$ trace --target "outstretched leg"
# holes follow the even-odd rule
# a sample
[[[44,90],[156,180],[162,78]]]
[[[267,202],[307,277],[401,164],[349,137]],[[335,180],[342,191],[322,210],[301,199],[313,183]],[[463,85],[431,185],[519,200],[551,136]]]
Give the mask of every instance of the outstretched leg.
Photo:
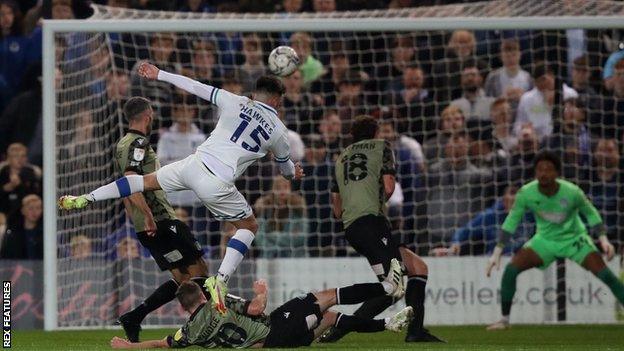
[[[488,330],[494,330],[505,329],[509,327],[509,317],[513,299],[516,289],[517,276],[522,272],[531,268],[542,266],[543,262],[539,255],[532,249],[526,247],[519,250],[514,256],[509,264],[505,268],[501,283],[501,304],[502,320],[487,327]]]
[[[400,264],[397,259],[392,259],[390,266],[390,270],[388,276],[382,281],[378,283],[363,283],[337,288],[324,290],[319,292],[313,293],[316,299],[322,313],[326,311],[334,305],[345,305],[356,304],[378,297],[397,293],[398,289],[400,293],[402,288],[398,281],[402,276]]]
[[[67,210],[84,208],[91,202],[122,198],[127,197],[135,193],[146,191],[160,190],[161,188],[156,177],[156,173],[152,173],[144,176],[135,174],[130,174],[120,178],[113,182],[98,188],[87,194],[78,196],[66,195],[61,197],[58,201],[59,208]]]
[[[322,320],[318,326],[314,331],[314,339],[318,338],[324,332],[331,327],[336,327],[342,330],[349,332],[353,331],[367,333],[378,332],[386,330],[397,332],[401,331],[410,321],[413,317],[413,312],[412,308],[408,306],[392,317],[381,319],[368,319],[361,317],[330,311],[324,311]]]
[[[606,265],[601,255],[597,252],[592,252],[586,256],[582,264],[583,267],[592,273],[608,286],[618,301],[624,306],[624,285],[613,273]]]

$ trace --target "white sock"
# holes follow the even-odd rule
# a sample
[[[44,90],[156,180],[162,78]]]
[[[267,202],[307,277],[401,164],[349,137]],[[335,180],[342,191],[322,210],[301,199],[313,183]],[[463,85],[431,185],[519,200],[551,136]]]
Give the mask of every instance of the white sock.
[[[129,175],[118,179],[114,182],[108,184],[96,189],[89,194],[87,196],[90,201],[101,201],[111,199],[115,199],[129,196],[134,193],[143,191],[144,187],[144,183],[143,176],[139,175]]]
[[[229,241],[227,246],[225,255],[218,270],[217,279],[223,282],[227,283],[227,282],[232,274],[240,264],[254,239],[254,234],[250,230],[244,229],[239,229]]]
[[[395,287],[390,283],[386,281],[382,281],[381,283],[384,289],[384,290],[387,294],[391,294],[394,290]]]
[[[509,323],[509,316],[502,316],[502,317],[501,321],[505,323]]]

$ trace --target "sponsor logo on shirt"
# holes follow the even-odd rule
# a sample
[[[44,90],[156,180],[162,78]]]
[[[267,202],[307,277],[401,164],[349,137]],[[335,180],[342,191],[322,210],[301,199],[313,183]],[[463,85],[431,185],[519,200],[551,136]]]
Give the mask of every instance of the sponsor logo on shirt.
[[[133,159],[136,161],[141,161],[143,160],[145,155],[145,151],[144,149],[136,148],[133,153]]]
[[[553,212],[539,211],[538,214],[547,221],[559,224],[563,223],[567,217],[566,214],[567,213]]]

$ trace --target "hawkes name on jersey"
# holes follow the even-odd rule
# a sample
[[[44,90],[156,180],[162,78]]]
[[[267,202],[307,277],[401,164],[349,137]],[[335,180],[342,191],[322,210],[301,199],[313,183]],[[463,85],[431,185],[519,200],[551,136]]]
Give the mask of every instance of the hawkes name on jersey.
[[[241,108],[241,112],[240,117],[244,119],[251,118],[257,121],[257,123],[261,125],[268,134],[272,134],[274,125],[274,123],[270,121],[266,121],[260,112],[248,106],[243,105]]]

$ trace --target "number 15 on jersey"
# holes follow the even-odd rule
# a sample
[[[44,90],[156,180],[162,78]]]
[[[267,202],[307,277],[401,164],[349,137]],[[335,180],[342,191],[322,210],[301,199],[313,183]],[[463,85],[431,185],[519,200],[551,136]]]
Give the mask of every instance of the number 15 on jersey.
[[[268,141],[270,137],[261,125],[251,131],[249,135],[255,143],[254,147],[244,141],[242,142],[241,146],[246,150],[252,152],[258,152],[261,146],[261,142],[260,135],[266,141]],[[229,140],[236,144],[241,135],[249,125],[252,118],[242,113],[238,116],[243,120],[241,122]]]

